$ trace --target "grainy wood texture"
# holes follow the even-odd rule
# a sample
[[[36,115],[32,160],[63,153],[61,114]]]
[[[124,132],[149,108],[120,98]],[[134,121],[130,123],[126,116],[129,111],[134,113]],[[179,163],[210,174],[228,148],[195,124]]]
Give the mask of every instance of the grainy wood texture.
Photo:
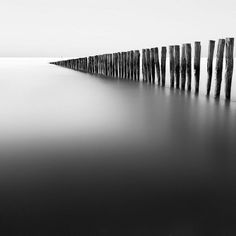
[[[170,74],[170,87],[173,88],[174,88],[174,65],[175,67],[174,62],[174,46],[169,46],[169,58]]]
[[[158,85],[160,85],[161,79],[160,72],[160,68],[159,55],[159,51],[157,47],[156,47],[154,51],[155,51],[154,59],[155,61],[156,72]]]
[[[186,44],[186,64],[187,80],[187,91],[191,91],[191,83],[192,71],[191,67],[192,61],[192,53],[191,44],[187,43],[189,44]]]
[[[216,60],[216,83],[215,94],[215,98],[217,98],[217,100],[220,96],[221,86],[222,78],[223,64],[223,60],[225,44],[225,39],[219,39],[218,44]]]
[[[161,50],[161,82],[162,86],[165,86],[166,70],[166,47],[162,47]]]
[[[231,98],[231,88],[233,72],[234,62],[234,38],[226,38],[226,51],[225,58],[226,62],[225,71],[225,98],[226,100],[230,100]]]
[[[180,67],[181,73],[181,89],[184,90],[185,90],[186,78],[186,48],[185,44],[183,44],[181,50],[181,69]]]
[[[201,43],[199,42],[195,42],[194,45],[195,45],[194,48],[194,69],[195,85],[195,94],[198,94],[199,92],[200,73],[200,69],[201,53]]]

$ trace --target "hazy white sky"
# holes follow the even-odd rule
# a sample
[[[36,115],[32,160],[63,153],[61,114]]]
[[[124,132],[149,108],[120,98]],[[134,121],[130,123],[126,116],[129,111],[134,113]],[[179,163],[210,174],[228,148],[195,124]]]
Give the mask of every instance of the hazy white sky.
[[[0,44],[0,56],[48,56],[52,57],[65,56],[85,56],[101,53],[145,48],[149,47],[183,43],[198,40],[202,41],[203,50],[203,54],[206,54],[207,44],[208,40],[236,36],[236,0],[115,0],[13,0],[0,0],[0,26],[1,31]]]

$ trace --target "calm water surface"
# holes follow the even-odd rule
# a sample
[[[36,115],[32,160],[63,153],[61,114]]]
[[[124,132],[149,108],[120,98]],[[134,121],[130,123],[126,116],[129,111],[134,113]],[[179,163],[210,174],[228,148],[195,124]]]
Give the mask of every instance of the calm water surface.
[[[226,105],[223,99],[216,103],[213,98],[205,99],[205,71],[202,67],[201,92],[199,96],[141,83],[103,79],[47,64],[47,60],[25,60],[1,59],[0,68],[0,227],[1,235],[158,235],[236,235],[236,105],[235,80],[233,84],[233,101]]]

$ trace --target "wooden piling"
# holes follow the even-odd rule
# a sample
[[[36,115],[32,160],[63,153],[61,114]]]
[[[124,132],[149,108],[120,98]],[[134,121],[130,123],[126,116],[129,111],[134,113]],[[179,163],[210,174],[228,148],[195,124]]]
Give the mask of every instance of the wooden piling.
[[[234,62],[234,38],[226,38],[226,51],[225,58],[226,62],[225,71],[225,98],[226,100],[230,100],[231,96],[231,88],[233,72]]]
[[[219,39],[218,44],[216,60],[216,82],[215,97],[217,100],[220,96],[221,85],[222,79],[223,63],[224,50],[225,44],[225,39]]]
[[[182,45],[181,54],[181,69],[180,67],[181,73],[180,71],[181,75],[181,89],[184,90],[185,90],[186,76],[186,51],[185,44]]]
[[[195,47],[194,58],[194,69],[195,85],[195,94],[198,94],[199,93],[199,89],[200,73],[200,69],[201,53],[201,43],[199,42],[195,42],[194,45],[195,45],[194,49]]]
[[[166,68],[166,47],[162,47],[161,52],[161,74],[162,86],[165,86]]]
[[[139,50],[134,51],[136,52],[136,80],[139,81],[140,79],[140,54]]]
[[[156,47],[154,51],[154,57],[156,72],[158,85],[160,85],[161,80],[160,71],[159,55],[159,51],[157,47]]]
[[[208,51],[207,68],[207,72],[208,76],[207,81],[207,96],[211,95],[210,94],[212,78],[213,68],[213,58],[215,45],[215,41],[214,40],[210,40],[209,42]]]
[[[179,89],[180,81],[180,47],[179,45],[175,45],[174,48],[174,58],[175,64],[174,62],[175,66],[175,76],[176,88]]]
[[[191,91],[191,84],[192,70],[191,66],[192,62],[192,53],[191,44],[187,43],[186,46],[186,64],[187,80],[187,91]]]
[[[147,78],[149,83],[151,83],[151,69],[150,71],[151,67],[151,62],[150,53],[150,49],[146,49],[146,53],[147,59],[146,64],[147,62],[146,66],[147,65],[146,67],[147,71]]]
[[[150,64],[151,70],[151,81],[154,85],[155,83],[155,49],[153,48],[151,48],[150,55],[150,60],[151,66]]]
[[[142,71],[143,81],[146,82],[146,50],[144,49],[142,49]]]
[[[169,56],[170,64],[169,62],[170,70],[170,87],[173,88],[174,88],[174,46],[169,46]]]

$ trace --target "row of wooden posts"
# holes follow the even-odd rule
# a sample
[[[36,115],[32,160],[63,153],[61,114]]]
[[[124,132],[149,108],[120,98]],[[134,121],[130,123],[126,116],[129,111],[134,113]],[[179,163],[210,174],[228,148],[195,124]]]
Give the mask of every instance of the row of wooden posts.
[[[80,71],[101,76],[118,78],[139,81],[140,79],[140,53],[138,49],[134,51],[121,52],[110,54],[99,55],[75,59],[53,62],[50,63],[53,64]],[[179,45],[169,46],[169,55],[170,87],[183,90],[191,91],[192,87],[192,46],[189,42],[180,47]],[[224,55],[225,50],[225,96],[226,100],[230,100],[231,94],[231,88],[233,72],[234,57],[233,53],[234,49],[234,38],[227,38],[225,39],[219,39],[216,55],[216,64],[215,73],[216,79],[215,94],[215,98],[219,98],[220,96],[222,78]],[[157,48],[145,49],[142,50],[142,81],[155,84],[157,82],[158,85],[165,86],[166,80],[166,69],[167,47],[161,47],[160,58],[159,62],[159,49]],[[201,52],[201,42],[194,42],[194,62],[193,66],[194,70],[195,90],[195,94],[199,93],[200,74]],[[213,71],[213,62],[215,46],[215,41],[210,39],[208,48],[207,71],[207,76],[208,74],[206,93],[208,97],[210,95]]]

